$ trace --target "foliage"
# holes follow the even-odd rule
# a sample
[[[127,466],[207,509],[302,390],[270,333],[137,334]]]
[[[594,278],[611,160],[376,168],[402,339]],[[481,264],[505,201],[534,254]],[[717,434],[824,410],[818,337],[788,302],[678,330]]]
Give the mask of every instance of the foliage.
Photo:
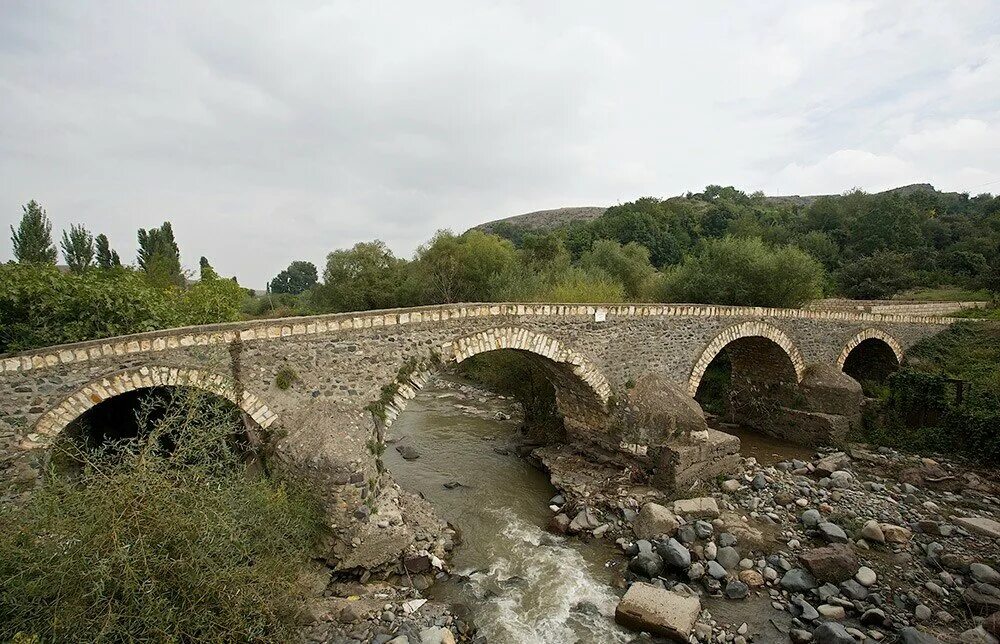
[[[293,261],[287,268],[279,273],[268,285],[269,291],[273,293],[298,295],[314,287],[318,281],[317,267],[313,263],[306,261]]]
[[[623,285],[606,275],[588,273],[581,268],[572,268],[567,271],[553,284],[536,294],[535,299],[539,301],[561,303],[613,303],[625,301],[626,294]]]
[[[648,299],[656,279],[656,271],[650,262],[648,249],[634,242],[630,242],[624,245],[612,240],[596,240],[590,250],[581,255],[579,265],[591,273],[605,273],[624,287],[626,297],[633,301],[638,301]]]
[[[990,293],[985,290],[972,290],[965,288],[948,285],[944,285],[930,288],[925,287],[906,290],[896,294],[893,299],[919,301],[934,301],[957,302],[980,301],[989,301]]]
[[[837,275],[843,293],[852,298],[867,299],[885,299],[910,286],[913,280],[906,267],[907,258],[899,252],[888,250],[878,250],[869,256],[863,257],[843,267]]]
[[[96,262],[98,267],[108,269],[121,266],[121,262],[118,253],[110,248],[109,242],[107,236],[102,233],[95,238],[96,254]]]
[[[200,281],[208,281],[216,279],[219,277],[217,273],[211,265],[206,257],[202,256],[199,261],[199,277]]]
[[[153,330],[174,326],[181,322],[172,301],[135,271],[122,268],[106,271],[90,271],[80,274],[61,273],[55,266],[33,266],[18,264],[0,265],[0,352],[16,351],[37,347]]]
[[[243,428],[226,409],[182,395],[153,410],[146,404],[141,411],[148,436],[77,455],[87,463],[78,478],[51,475],[23,506],[0,509],[0,579],[0,639],[7,640],[22,632],[46,641],[272,641],[293,639],[304,595],[298,578],[321,529],[316,503],[295,487],[250,475],[232,437]]]
[[[69,268],[73,272],[78,273],[82,272],[93,264],[94,256],[94,240],[92,234],[82,225],[72,224],[69,232],[63,230],[61,245],[64,257]]]
[[[297,373],[290,367],[287,365],[283,365],[278,371],[275,376],[275,385],[282,390],[287,390],[299,379]]]
[[[821,295],[824,274],[821,264],[798,248],[791,246],[769,248],[758,238],[725,237],[721,239],[704,241],[697,254],[686,256],[681,264],[667,272],[663,286],[665,301],[707,303],[778,307],[797,307]]]
[[[377,240],[372,242],[359,243],[349,250],[337,250],[328,255],[323,285],[317,288],[313,299],[320,310],[342,312],[396,307],[400,304],[400,286],[406,273],[404,261],[396,258],[383,242]]]
[[[497,277],[512,275],[511,270],[518,260],[514,246],[508,240],[473,229],[459,237],[446,230],[439,231],[430,242],[418,249],[413,274],[419,281],[419,285],[410,287],[421,303],[443,303],[481,301],[493,300],[495,291],[502,286]]]
[[[51,236],[51,224],[44,209],[36,201],[32,200],[22,208],[23,214],[17,229],[11,226],[13,252],[16,260],[21,263],[41,264],[55,264],[57,252]]]
[[[212,276],[215,271],[209,266],[202,273],[202,279],[179,294],[179,310],[185,324],[207,324],[240,320],[245,292],[235,281]]]
[[[994,464],[1000,463],[1000,369],[1000,324],[991,322],[958,324],[911,347],[902,369],[892,376],[874,412],[866,418],[864,439],[907,449],[960,454]],[[962,402],[958,401],[956,380],[964,382]]]
[[[138,235],[138,264],[153,284],[162,288],[170,286],[183,286],[185,281],[181,269],[179,248],[175,240],[170,222],[164,222],[160,227],[147,230],[139,228]]]

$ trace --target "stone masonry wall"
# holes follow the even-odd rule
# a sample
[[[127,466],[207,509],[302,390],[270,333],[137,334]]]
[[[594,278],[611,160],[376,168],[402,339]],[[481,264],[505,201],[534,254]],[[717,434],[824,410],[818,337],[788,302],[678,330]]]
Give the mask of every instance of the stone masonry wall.
[[[719,334],[785,336],[801,363],[835,364],[849,342],[872,330],[894,339],[901,349],[948,326],[950,319],[763,308],[669,305],[462,304],[176,329],[0,356],[0,488],[20,489],[32,485],[46,462],[49,442],[75,417],[101,401],[129,389],[165,384],[203,388],[233,400],[277,439],[278,457],[293,472],[310,480],[327,501],[331,528],[346,535],[377,501],[382,479],[379,457],[384,426],[395,417],[434,367],[488,350],[513,348],[545,356],[565,377],[556,378],[560,404],[576,424],[574,432],[586,432],[594,417],[626,382],[650,372],[662,373],[686,390],[698,365],[717,349]],[[298,375],[298,381],[284,392],[275,385],[275,374],[286,365]],[[401,366],[420,365],[411,373],[400,374]],[[371,412],[373,403],[381,405],[382,417]]]

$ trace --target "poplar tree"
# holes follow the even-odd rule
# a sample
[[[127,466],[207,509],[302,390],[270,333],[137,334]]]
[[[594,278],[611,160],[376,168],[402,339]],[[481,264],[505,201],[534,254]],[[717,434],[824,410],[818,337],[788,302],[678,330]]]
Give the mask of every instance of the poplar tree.
[[[63,231],[61,244],[64,257],[71,271],[75,273],[81,273],[93,264],[94,256],[94,240],[92,235],[83,225],[72,224],[68,233]]]
[[[51,232],[51,224],[45,211],[35,200],[31,200],[28,204],[22,207],[23,214],[17,230],[11,225],[13,252],[18,262],[23,264],[40,263],[56,264],[57,250],[53,242]]]

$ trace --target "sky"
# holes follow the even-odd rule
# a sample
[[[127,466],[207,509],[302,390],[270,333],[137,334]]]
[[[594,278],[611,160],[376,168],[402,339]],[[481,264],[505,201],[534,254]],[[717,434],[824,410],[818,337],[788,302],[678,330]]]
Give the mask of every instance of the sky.
[[[306,259],[322,267],[327,252],[378,237],[405,258],[442,227],[459,232],[485,221],[536,210],[568,206],[614,205],[643,196],[669,197],[717,183],[773,195],[841,193],[856,188],[871,192],[916,182],[973,194],[1000,191],[1000,1],[671,3],[662,1],[420,2],[173,1],[169,2],[6,0],[0,4],[0,225],[17,224],[23,204],[34,198],[46,208],[56,233],[76,222],[106,234],[124,259],[134,261],[136,230],[171,221],[188,269],[204,254],[222,275],[236,275],[244,286],[260,288],[292,260]],[[0,262],[12,257],[9,235],[1,236]]]

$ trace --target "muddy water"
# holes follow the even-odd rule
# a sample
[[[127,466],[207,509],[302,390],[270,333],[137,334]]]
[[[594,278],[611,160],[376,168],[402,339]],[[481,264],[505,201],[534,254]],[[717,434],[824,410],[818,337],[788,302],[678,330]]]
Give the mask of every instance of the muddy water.
[[[495,403],[457,398],[452,390],[433,386],[425,388],[393,425],[391,435],[414,446],[422,455],[416,460],[406,461],[391,447],[385,453],[386,465],[401,487],[423,494],[443,517],[461,530],[463,544],[456,549],[451,564],[456,574],[452,580],[434,585],[430,593],[440,600],[467,605],[479,630],[491,642],[626,642],[632,637],[613,623],[613,611],[618,599],[610,587],[612,571],[604,565],[616,557],[614,545],[598,539],[589,544],[548,534],[543,528],[551,516],[547,501],[556,493],[545,474],[530,465],[510,448],[517,426],[516,421],[501,421],[487,416],[496,409]],[[480,408],[482,416],[456,407],[456,403]],[[461,482],[461,487],[446,488],[445,483]]]

